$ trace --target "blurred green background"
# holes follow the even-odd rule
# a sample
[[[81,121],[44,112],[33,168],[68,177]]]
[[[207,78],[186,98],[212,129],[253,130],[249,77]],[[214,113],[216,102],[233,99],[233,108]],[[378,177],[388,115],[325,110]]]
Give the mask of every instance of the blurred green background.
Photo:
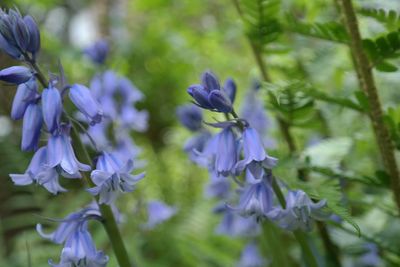
[[[44,69],[55,72],[58,58],[62,62],[69,80],[88,85],[91,78],[98,70],[82,54],[82,49],[100,38],[110,40],[111,53],[106,65],[131,80],[147,97],[138,106],[149,111],[150,119],[148,132],[134,134],[134,140],[143,150],[141,158],[147,161],[146,178],[139,183],[137,190],[120,198],[117,204],[125,214],[126,221],[121,228],[130,254],[141,266],[235,266],[246,240],[216,235],[213,230],[221,218],[211,212],[216,201],[204,198],[203,188],[207,180],[207,172],[191,163],[181,149],[190,134],[178,124],[175,114],[176,106],[190,101],[185,89],[189,84],[198,83],[201,72],[210,68],[222,79],[232,76],[238,84],[237,107],[258,72],[239,17],[231,1],[195,0],[100,0],[94,1],[62,0],[20,0],[12,1],[2,0],[0,4],[2,8],[17,6],[22,13],[34,16],[40,25],[42,36],[42,49],[39,62]],[[61,247],[42,240],[34,230],[34,224],[43,220],[40,216],[59,218],[87,204],[91,197],[70,185],[70,193],[52,197],[39,186],[14,187],[8,177],[8,173],[22,173],[33,155],[19,151],[21,122],[12,122],[8,119],[15,88],[0,85],[0,266],[45,266],[48,259],[58,260]],[[305,77],[317,89],[335,96],[352,99],[358,86],[349,56],[347,48],[316,39],[305,38],[294,34],[284,34],[274,45],[266,56],[267,64],[274,81],[283,81]],[[338,165],[344,161],[356,175],[368,175],[375,172],[380,166],[368,120],[359,113],[333,105],[317,102],[312,107],[320,109],[325,119],[325,124],[315,119],[305,126],[294,127],[293,133],[302,152],[311,140],[327,135],[346,142],[336,143],[318,152],[317,157],[325,157],[324,165]],[[392,208],[391,197],[381,188],[367,188],[358,183],[349,185],[347,200],[351,205],[351,211],[363,231],[381,235],[398,249],[399,223],[394,224],[387,210]],[[332,1],[322,0],[282,0],[284,12],[296,13],[302,20],[324,22],[338,19],[337,9]],[[180,213],[154,230],[145,230],[141,227],[147,220],[145,208],[148,200],[159,199],[177,207]],[[396,106],[400,99],[398,87],[400,77],[398,73],[375,73],[385,107]],[[283,139],[273,123],[270,132],[278,144],[271,154],[282,160],[277,172],[284,180],[294,176],[295,170]],[[335,239],[345,251],[345,262],[351,267],[357,255],[357,248],[365,241],[339,231],[334,234]],[[106,251],[111,257],[109,266],[117,266],[101,224],[91,223],[98,248]],[[383,32],[381,25],[368,18],[361,18],[361,31],[366,38]],[[290,237],[284,234],[284,238],[279,240],[281,248],[292,257],[298,257],[299,251],[292,243]],[[398,1],[358,1],[357,5],[393,8],[400,8]],[[0,69],[17,63],[0,53]],[[371,208],[370,203],[378,202],[386,208]],[[266,257],[271,251],[264,250]]]

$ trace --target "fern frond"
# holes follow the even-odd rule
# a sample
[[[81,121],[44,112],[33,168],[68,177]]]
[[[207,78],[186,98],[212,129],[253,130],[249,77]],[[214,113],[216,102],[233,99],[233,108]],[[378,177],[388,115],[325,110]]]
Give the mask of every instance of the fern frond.
[[[282,31],[281,26],[278,20],[277,16],[280,11],[280,0],[242,0],[241,4],[243,12],[243,17],[245,24],[246,29],[246,33],[250,39],[258,48],[262,49],[266,45],[276,40]]]
[[[291,15],[287,15],[286,18],[285,30],[302,35],[306,36],[334,42],[347,44],[349,41],[348,35],[344,26],[336,22],[318,23],[305,23],[300,21],[296,19]]]
[[[367,17],[370,17],[385,25],[385,27],[389,30],[394,30],[400,27],[400,14],[396,11],[394,10],[376,9],[365,8],[358,11],[358,13]]]

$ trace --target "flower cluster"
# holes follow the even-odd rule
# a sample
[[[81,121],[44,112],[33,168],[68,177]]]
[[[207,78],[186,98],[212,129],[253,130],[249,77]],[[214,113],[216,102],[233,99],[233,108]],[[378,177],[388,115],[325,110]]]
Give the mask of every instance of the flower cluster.
[[[51,193],[56,194],[68,191],[60,183],[60,177],[78,179],[85,176],[92,187],[86,190],[91,194],[98,197],[98,204],[112,205],[119,194],[133,191],[137,182],[144,177],[144,173],[131,175],[139,150],[130,138],[130,130],[144,131],[147,127],[147,111],[139,111],[134,107],[135,103],[143,98],[142,94],[126,77],[120,77],[111,71],[96,75],[89,88],[81,84],[67,84],[61,65],[58,75],[51,75],[48,82],[37,64],[37,57],[40,47],[40,33],[34,19],[29,16],[22,17],[18,11],[10,9],[7,13],[0,9],[0,48],[10,56],[24,63],[24,66],[15,66],[0,70],[0,81],[18,86],[12,105],[11,116],[14,120],[22,120],[22,131],[21,150],[26,151],[35,151],[30,163],[24,174],[9,174],[15,185],[28,185],[34,183],[42,186]],[[96,202],[95,207],[91,206],[72,214],[61,220],[59,228],[52,234],[43,234],[41,224],[37,229],[42,236],[58,244],[64,244],[59,265],[49,261],[50,266],[106,266],[108,258],[104,253],[96,250],[88,228],[88,219],[102,219]],[[104,64],[108,51],[108,43],[101,41],[84,51],[97,64]],[[80,145],[85,141],[90,144],[97,155],[87,164],[80,162],[75,155],[75,145]],[[76,107],[75,120],[65,107],[68,100]],[[109,126],[114,130],[114,136],[108,137]],[[80,141],[77,127],[83,131]],[[90,165],[94,162],[95,168]]]
[[[245,99],[240,118],[236,113],[233,106],[237,87],[232,79],[228,79],[221,89],[218,79],[213,73],[206,71],[201,77],[201,85],[191,85],[187,91],[194,100],[194,105],[186,105],[178,108],[177,113],[182,124],[196,135],[187,141],[184,148],[191,160],[200,166],[208,169],[210,176],[210,181],[206,189],[206,195],[218,198],[220,202],[229,203],[238,198],[237,206],[217,204],[216,212],[225,214],[216,232],[233,235],[253,235],[258,232],[257,222],[261,220],[269,220],[284,229],[290,231],[299,229],[307,231],[311,230],[314,220],[322,220],[328,218],[323,210],[326,205],[325,199],[315,203],[302,190],[288,191],[285,206],[279,205],[272,186],[273,177],[272,170],[279,160],[267,154],[265,147],[272,146],[274,141],[265,137],[270,124],[266,115],[264,107],[257,97],[257,85],[251,88]],[[215,135],[203,127],[202,109],[225,113],[226,121],[206,124],[220,130]],[[240,266],[248,266],[246,255],[255,253],[256,249],[254,244],[244,250]],[[257,262],[250,266],[263,266],[262,260],[257,258]],[[235,182],[240,187],[234,192],[231,181]]]

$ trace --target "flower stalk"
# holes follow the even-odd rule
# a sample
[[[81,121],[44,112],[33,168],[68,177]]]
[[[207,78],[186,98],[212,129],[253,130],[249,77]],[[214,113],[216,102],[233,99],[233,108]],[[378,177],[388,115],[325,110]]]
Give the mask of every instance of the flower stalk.
[[[369,103],[369,115],[384,166],[390,177],[391,181],[391,185],[395,202],[400,211],[400,177],[395,155],[394,147],[386,124],[384,123],[382,107],[372,71],[372,65],[365,52],[362,45],[362,41],[355,12],[351,0],[339,0],[340,7],[344,18],[344,23],[350,37],[350,49],[358,79],[362,89],[366,96]]]

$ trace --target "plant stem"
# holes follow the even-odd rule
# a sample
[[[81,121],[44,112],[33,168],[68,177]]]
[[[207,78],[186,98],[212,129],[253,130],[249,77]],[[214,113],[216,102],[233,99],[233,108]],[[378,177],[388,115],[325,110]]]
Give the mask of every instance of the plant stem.
[[[102,223],[106,231],[111,244],[118,263],[120,267],[134,267],[135,265],[131,263],[125,246],[116,222],[114,215],[111,210],[110,206],[102,204],[103,205],[98,204],[103,219]],[[72,120],[72,130],[71,135],[73,143],[76,145],[75,148],[78,156],[84,156],[87,163],[91,165],[92,161],[90,156],[87,150],[82,142],[78,132],[75,125]],[[48,82],[36,62],[25,56],[27,61],[35,71],[38,79],[44,88],[48,87]],[[86,183],[91,187],[95,186],[86,172],[81,172],[82,175]],[[98,198],[95,198],[97,203],[98,203]]]
[[[398,168],[395,157],[394,148],[387,126],[384,122],[383,117],[383,113],[379,97],[372,72],[370,61],[365,53],[363,49],[362,41],[355,12],[351,0],[339,0],[340,5],[344,18],[344,23],[351,39],[350,46],[351,53],[354,60],[355,67],[360,84],[369,101],[369,116],[371,121],[385,169],[389,173],[391,180],[391,185],[395,202],[400,212],[400,180]]]

